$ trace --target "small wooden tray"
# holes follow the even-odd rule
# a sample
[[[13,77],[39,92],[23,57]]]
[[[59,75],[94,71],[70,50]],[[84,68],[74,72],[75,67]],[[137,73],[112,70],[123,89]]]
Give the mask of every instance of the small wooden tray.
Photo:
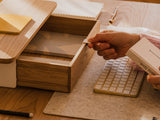
[[[82,42],[83,40],[89,37],[93,36],[100,31],[100,22],[93,20],[84,20],[68,18],[59,17],[51,16],[33,40],[27,47],[17,60],[17,80],[18,78],[17,85],[22,86],[31,87],[44,89],[51,90],[66,92],[70,92],[73,88],[86,66],[93,54],[93,49],[88,48],[88,46]],[[66,34],[67,36],[68,39],[66,39]],[[61,39],[57,39],[57,37],[60,38]]]

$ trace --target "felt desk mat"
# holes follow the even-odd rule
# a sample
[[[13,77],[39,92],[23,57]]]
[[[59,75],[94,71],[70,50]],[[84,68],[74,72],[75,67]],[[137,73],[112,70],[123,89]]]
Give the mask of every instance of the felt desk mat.
[[[133,98],[120,96],[94,93],[93,88],[99,75],[102,72],[105,61],[102,57],[97,56],[96,52],[90,62],[79,79],[78,82],[71,93],[65,93],[55,92],[44,110],[44,113],[52,115],[65,116],[79,118],[86,119],[107,120],[152,120],[153,117],[159,117],[160,119],[160,92],[158,91],[153,90],[152,86],[148,83],[145,80],[139,95],[137,98]]]

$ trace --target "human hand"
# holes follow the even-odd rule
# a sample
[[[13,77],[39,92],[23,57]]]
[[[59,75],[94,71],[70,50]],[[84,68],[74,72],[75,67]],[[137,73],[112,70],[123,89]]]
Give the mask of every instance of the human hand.
[[[156,89],[160,90],[160,75],[147,75],[147,81],[152,84],[152,86]],[[160,67],[159,65],[159,69],[160,71]]]
[[[139,42],[140,37],[139,35],[126,33],[124,32],[108,31],[103,31],[103,32],[96,34],[96,36],[89,39],[87,40],[90,42],[92,42],[88,44],[88,47],[92,48],[97,51],[98,55],[103,56],[103,58],[107,60],[110,59],[116,59],[116,58],[125,56],[125,54],[131,46],[133,46],[138,40]]]

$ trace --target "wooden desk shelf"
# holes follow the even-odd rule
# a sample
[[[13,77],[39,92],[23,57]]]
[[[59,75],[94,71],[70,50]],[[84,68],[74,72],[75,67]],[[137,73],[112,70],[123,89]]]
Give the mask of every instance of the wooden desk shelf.
[[[21,32],[21,33],[17,35],[13,34],[5,34],[1,32],[0,33],[0,63],[10,63],[14,61],[15,61],[32,39],[49,17],[53,11],[56,7],[56,3],[52,1],[34,0],[11,0],[2,0],[0,4],[0,13],[3,14],[10,14],[19,15],[30,16],[32,19],[25,27]]]

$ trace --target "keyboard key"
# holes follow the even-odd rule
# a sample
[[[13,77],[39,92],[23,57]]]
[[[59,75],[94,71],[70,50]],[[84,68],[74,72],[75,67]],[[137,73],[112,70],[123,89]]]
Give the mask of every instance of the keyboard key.
[[[144,72],[140,71],[136,71],[131,68],[133,67],[128,64],[127,63],[129,59],[128,57],[124,57],[114,60],[108,60],[105,65],[102,73],[98,79],[96,84],[94,88],[94,91],[100,93],[107,93],[117,95],[127,96],[131,97],[135,97],[137,96],[143,80],[144,74],[145,76]]]

